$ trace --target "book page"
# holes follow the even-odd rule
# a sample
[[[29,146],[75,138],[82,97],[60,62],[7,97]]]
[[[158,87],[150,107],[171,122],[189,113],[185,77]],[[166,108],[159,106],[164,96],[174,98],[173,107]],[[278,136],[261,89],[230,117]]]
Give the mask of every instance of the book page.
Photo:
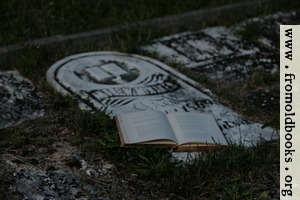
[[[178,142],[178,144],[189,143],[193,142],[212,143],[218,143],[222,144],[227,145],[227,142],[224,136],[216,122],[214,118],[211,114],[193,113],[183,113],[177,112],[179,113],[171,113],[167,115],[167,116],[172,127]]]
[[[142,111],[133,113],[116,115],[119,121],[119,125],[123,135],[124,142],[127,144],[139,143],[147,141],[156,140],[168,139],[177,142],[176,138],[165,114],[159,111],[155,111],[151,110],[152,111]]]

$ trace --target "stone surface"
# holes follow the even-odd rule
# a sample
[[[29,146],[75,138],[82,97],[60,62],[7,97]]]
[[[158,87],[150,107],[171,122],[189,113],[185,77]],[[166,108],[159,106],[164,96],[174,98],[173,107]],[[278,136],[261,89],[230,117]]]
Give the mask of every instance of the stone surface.
[[[44,115],[44,111],[43,106],[41,102],[42,97],[40,93],[37,92],[35,88],[30,81],[21,76],[17,71],[8,71],[4,72],[0,72],[0,128],[4,128],[14,124],[20,123],[26,120],[30,119],[34,119]]]
[[[53,199],[69,199],[73,197],[78,193],[79,183],[79,177],[75,174],[71,172],[50,172],[48,173],[40,171],[35,171],[31,170],[29,171],[25,171],[15,172],[13,175],[16,180],[17,186],[15,190],[23,194],[23,198],[26,199],[30,198],[31,199],[44,199],[47,197]]]
[[[203,29],[197,32],[187,32],[165,37],[159,39],[153,40],[151,45],[143,46],[142,49],[149,52],[155,52],[162,59],[172,62],[180,63],[184,67],[190,68],[207,76],[213,79],[219,79],[233,81],[240,81],[245,79],[254,70],[262,69],[269,73],[273,73],[277,71],[279,66],[274,58],[272,58],[272,54],[264,47],[241,39],[235,36],[231,30],[231,29],[219,26],[217,27],[211,27]]]
[[[49,199],[58,200],[63,200],[76,199],[81,200],[90,199],[97,200],[95,199],[109,200],[103,197],[112,190],[117,181],[115,173],[116,169],[114,165],[100,161],[92,163],[78,156],[79,152],[77,148],[72,146],[66,142],[59,141],[52,144],[53,152],[49,154],[49,151],[43,147],[36,147],[32,150],[37,155],[23,156],[15,156],[11,154],[3,154],[1,157],[2,160],[1,167],[9,169],[12,174],[12,179],[13,183],[10,188],[10,190],[17,198],[15,199],[45,200]],[[36,160],[33,163],[33,158]]]
[[[231,143],[250,145],[254,144],[262,139],[268,140],[275,139],[279,137],[277,132],[270,128],[261,128],[262,124],[254,123],[221,104],[207,94],[211,94],[207,89],[166,65],[158,61],[151,58],[114,52],[90,52],[67,57],[57,62],[51,66],[47,73],[47,79],[57,90],[67,95],[78,95],[81,100],[81,109],[107,108],[107,113],[112,117],[121,113],[126,113],[144,110],[158,110],[166,112],[194,112],[209,113],[213,114],[230,144]]]
[[[71,171],[42,171],[30,168],[26,170],[17,171],[13,173],[13,177],[16,181],[15,185],[12,189],[15,193],[19,193],[23,199],[44,200],[48,199],[57,200],[65,200],[74,199],[83,200],[87,199],[100,200],[109,200],[98,195],[102,194],[106,191],[110,190],[109,184],[98,184],[93,186],[83,183],[79,175]],[[90,177],[90,174],[87,171],[86,172]],[[89,172],[93,169],[89,168]]]

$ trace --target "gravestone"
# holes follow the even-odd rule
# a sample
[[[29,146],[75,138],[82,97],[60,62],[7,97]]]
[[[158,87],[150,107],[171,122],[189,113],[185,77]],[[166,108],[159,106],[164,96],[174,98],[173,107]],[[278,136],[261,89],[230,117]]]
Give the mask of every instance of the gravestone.
[[[213,79],[233,81],[241,81],[248,77],[254,70],[263,70],[268,73],[273,73],[279,70],[278,61],[275,59],[272,52],[263,46],[243,40],[235,36],[232,30],[228,28],[220,26],[215,27],[209,27],[196,32],[187,32],[169,36],[153,40],[151,45],[140,47],[145,51],[157,54],[158,57],[169,62],[174,62],[179,63],[183,66],[206,75]]]
[[[262,129],[262,124],[254,123],[213,99],[207,89],[161,62],[150,58],[137,55],[133,55],[114,52],[88,52],[67,57],[57,62],[51,66],[47,73],[47,78],[50,84],[54,86],[58,91],[66,95],[76,95],[81,99],[80,107],[83,109],[93,109],[106,108],[107,113],[112,117],[118,114],[146,110],[160,110],[166,113],[173,112],[194,112],[209,113],[213,114],[222,131],[226,137],[229,143],[251,145],[263,140],[277,139],[280,135],[269,127]]]
[[[30,81],[21,76],[17,71],[5,71],[0,73],[0,128],[4,128],[9,126],[23,122],[26,120],[33,119],[40,117],[44,115],[44,111],[43,106],[41,102],[42,97],[40,93],[37,92],[35,88]]]

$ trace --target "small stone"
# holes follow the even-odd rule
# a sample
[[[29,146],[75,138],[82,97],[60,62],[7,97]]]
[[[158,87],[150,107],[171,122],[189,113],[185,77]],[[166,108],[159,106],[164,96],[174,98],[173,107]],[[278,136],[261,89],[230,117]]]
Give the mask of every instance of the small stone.
[[[113,165],[109,164],[106,164],[101,167],[108,170],[113,168]]]
[[[86,170],[86,174],[90,176],[96,176],[99,174],[93,169],[90,168]]]

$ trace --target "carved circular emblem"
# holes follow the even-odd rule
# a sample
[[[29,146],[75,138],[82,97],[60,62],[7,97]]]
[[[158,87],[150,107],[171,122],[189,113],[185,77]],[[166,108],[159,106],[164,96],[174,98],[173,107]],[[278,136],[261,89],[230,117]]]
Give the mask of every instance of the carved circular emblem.
[[[47,80],[57,89],[65,94],[84,93],[93,98],[99,101],[105,98],[128,96],[135,96],[154,95],[166,93],[173,91],[179,88],[179,84],[168,75],[170,74],[163,70],[166,66],[162,63],[153,59],[136,55],[126,54],[114,52],[90,52],[67,57],[57,62],[51,66],[47,73]]]

